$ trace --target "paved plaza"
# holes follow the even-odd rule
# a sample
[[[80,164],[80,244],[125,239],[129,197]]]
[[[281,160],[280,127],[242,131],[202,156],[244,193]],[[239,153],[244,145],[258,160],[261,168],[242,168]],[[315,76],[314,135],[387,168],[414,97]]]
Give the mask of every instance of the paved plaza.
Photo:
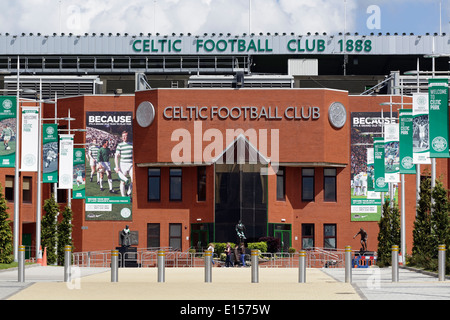
[[[392,272],[390,268],[352,269],[352,283],[345,283],[345,272],[344,268],[314,269],[306,269],[306,283],[298,283],[298,268],[259,268],[258,283],[251,283],[251,268],[212,268],[212,283],[204,283],[204,268],[165,268],[165,282],[158,282],[157,268],[120,268],[118,275],[118,282],[111,282],[110,268],[73,268],[72,282],[64,282],[64,268],[53,266],[32,266],[25,269],[25,282],[19,284],[17,269],[0,271],[0,300],[7,300],[213,300],[245,301],[254,300],[450,300],[450,281],[438,281],[437,277],[401,268],[399,274],[399,282],[392,283]]]

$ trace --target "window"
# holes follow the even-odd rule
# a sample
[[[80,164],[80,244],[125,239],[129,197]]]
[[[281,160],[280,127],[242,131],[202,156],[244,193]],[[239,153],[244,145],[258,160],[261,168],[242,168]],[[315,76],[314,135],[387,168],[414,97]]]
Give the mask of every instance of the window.
[[[314,173],[314,168],[303,168],[302,171],[302,201],[314,201],[314,177],[315,171]]]
[[[30,177],[23,177],[23,183],[22,198],[24,203],[31,203],[32,201],[32,178]]]
[[[324,248],[327,249],[335,249],[337,248],[336,231],[336,224],[324,224]]]
[[[337,198],[336,193],[336,169],[332,168],[324,168],[324,201],[336,202]]]
[[[200,166],[202,167],[197,167],[197,201],[205,201],[206,199],[206,167],[204,166]]]
[[[5,187],[5,199],[9,201],[14,201],[14,176],[6,176]]]
[[[285,199],[285,168],[283,167],[279,167],[277,173],[276,187],[277,195],[277,200],[280,201],[284,201]]]
[[[160,224],[158,223],[148,223],[147,226],[147,248],[156,248],[160,247]]]
[[[160,188],[161,172],[160,168],[151,168],[149,169],[148,170],[148,201],[160,201]]]
[[[315,246],[314,241],[314,224],[302,224],[302,249],[305,249],[312,248]]]
[[[174,168],[170,169],[170,173],[169,194],[169,199],[172,201],[181,201],[182,199],[182,169],[180,168]]]
[[[181,252],[182,246],[182,224],[178,223],[172,223],[174,224],[169,224],[169,245],[172,249],[177,250],[178,248]]]

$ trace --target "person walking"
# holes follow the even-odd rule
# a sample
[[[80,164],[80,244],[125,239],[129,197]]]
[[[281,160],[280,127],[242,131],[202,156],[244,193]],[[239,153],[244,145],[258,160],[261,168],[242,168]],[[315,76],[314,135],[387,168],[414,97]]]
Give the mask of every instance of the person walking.
[[[232,251],[231,244],[228,242],[225,249],[226,259],[225,267],[229,267],[234,265],[231,259]]]

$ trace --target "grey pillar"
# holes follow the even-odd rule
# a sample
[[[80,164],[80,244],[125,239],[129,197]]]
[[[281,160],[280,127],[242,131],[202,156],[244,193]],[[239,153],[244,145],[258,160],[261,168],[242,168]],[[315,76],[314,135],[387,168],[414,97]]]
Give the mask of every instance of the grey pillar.
[[[345,249],[345,282],[347,283],[351,283],[352,281],[352,261],[351,246],[346,246]]]
[[[251,282],[254,283],[258,283],[259,281],[259,264],[258,260],[259,250],[255,249],[252,249],[251,252]]]
[[[158,282],[165,282],[165,251],[163,250],[158,250],[157,264],[158,266]]]
[[[64,258],[64,282],[70,282],[71,280],[71,252],[72,248],[70,245],[66,245],[65,247]]]
[[[118,264],[119,251],[117,250],[112,250],[111,253],[111,282],[118,282]]]
[[[399,274],[398,257],[399,249],[398,245],[393,245],[392,248],[392,282],[398,282],[399,280]]]
[[[209,283],[212,282],[212,251],[210,250],[206,250],[205,253],[205,260],[204,258],[205,266],[205,282]]]
[[[306,281],[306,252],[305,250],[301,250],[299,253],[299,283],[305,283]]]
[[[445,281],[446,257],[446,246],[443,244],[442,244],[438,246],[438,255],[439,275],[439,281]]]
[[[25,246],[21,245],[18,248],[18,282],[25,282]]]

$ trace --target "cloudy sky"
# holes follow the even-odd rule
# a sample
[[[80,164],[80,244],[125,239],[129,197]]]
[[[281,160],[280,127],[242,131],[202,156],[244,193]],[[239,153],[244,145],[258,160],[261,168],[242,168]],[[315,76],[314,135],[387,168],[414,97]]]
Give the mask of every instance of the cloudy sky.
[[[332,34],[345,31],[363,34],[376,33],[408,33],[422,34],[442,31],[450,34],[450,0],[226,0],[6,0],[2,0],[2,9],[0,13],[0,33],[18,34],[23,33],[40,33],[44,34],[63,33],[83,34],[88,33],[126,33],[133,34],[158,32],[162,34],[183,33],[199,34],[216,32],[239,34],[253,32],[253,33],[282,32],[301,34],[318,32]]]

